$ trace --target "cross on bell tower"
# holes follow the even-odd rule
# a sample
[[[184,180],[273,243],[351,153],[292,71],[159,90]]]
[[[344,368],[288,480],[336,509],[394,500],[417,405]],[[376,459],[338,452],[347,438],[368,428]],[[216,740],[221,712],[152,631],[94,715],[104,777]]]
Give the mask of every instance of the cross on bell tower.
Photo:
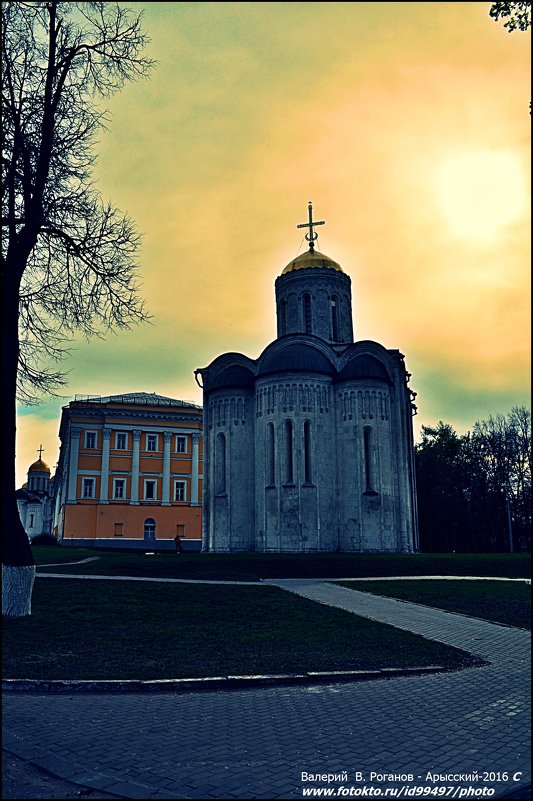
[[[313,221],[312,214],[312,202],[308,202],[308,223],[302,224],[298,224],[296,228],[309,228],[309,231],[305,235],[306,240],[309,242],[309,248],[310,252],[314,252],[314,243],[318,238],[318,234],[314,231],[314,227],[316,226],[325,224],[325,221]]]
[[[39,460],[41,460],[41,456],[44,449],[41,444],[38,450]]]

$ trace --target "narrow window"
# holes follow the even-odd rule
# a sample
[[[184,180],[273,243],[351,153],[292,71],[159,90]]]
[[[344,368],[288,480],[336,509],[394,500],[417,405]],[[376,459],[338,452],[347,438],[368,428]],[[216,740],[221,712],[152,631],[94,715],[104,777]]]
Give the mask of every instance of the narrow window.
[[[187,452],[186,443],[186,437],[184,436],[177,436],[176,439],[176,452],[179,453],[185,453]]]
[[[156,500],[157,495],[156,494],[156,480],[145,480],[145,487],[144,500]]]
[[[285,427],[286,462],[285,467],[286,483],[293,483],[294,479],[294,469],[293,446],[293,424],[291,420],[285,420]]]
[[[174,487],[174,500],[178,502],[184,502],[186,499],[186,483],[183,481],[176,481]]]
[[[226,492],[226,439],[224,434],[220,432],[217,436],[215,446],[215,490],[216,494],[221,494]]]
[[[156,527],[155,520],[151,518],[145,519],[144,528],[144,540],[156,540]]]
[[[374,492],[373,480],[372,457],[372,429],[367,427],[363,430],[364,446],[364,461],[365,483],[365,492]]]
[[[82,485],[82,498],[94,498],[94,488],[95,482],[94,478],[84,478]]]
[[[114,523],[114,536],[123,536],[123,523]]]
[[[275,437],[274,424],[270,422],[267,426],[266,436],[267,442],[266,441],[267,463],[267,475],[266,477],[268,486],[275,486]]]
[[[96,448],[96,432],[88,431],[85,434],[85,448],[92,449]]]
[[[312,472],[311,449],[311,425],[309,421],[305,421],[304,424],[304,482],[309,484],[312,483]]]
[[[125,479],[113,479],[114,487],[114,492],[113,497],[116,499],[123,499],[125,496]]]
[[[29,526],[31,529],[34,525],[34,514],[30,514],[29,519]]]
[[[334,295],[331,300],[331,313],[332,335],[332,341],[338,341],[339,339],[338,310],[338,296]]]
[[[287,303],[284,299],[280,303],[280,335],[285,335],[287,332]]]
[[[127,450],[127,434],[123,432],[117,432],[116,437],[115,446],[117,450]]]
[[[146,450],[150,452],[155,452],[157,449],[157,435],[147,435],[147,445]]]
[[[312,333],[312,326],[311,303],[311,298],[308,292],[303,295],[303,305],[304,327],[304,331],[309,334]]]

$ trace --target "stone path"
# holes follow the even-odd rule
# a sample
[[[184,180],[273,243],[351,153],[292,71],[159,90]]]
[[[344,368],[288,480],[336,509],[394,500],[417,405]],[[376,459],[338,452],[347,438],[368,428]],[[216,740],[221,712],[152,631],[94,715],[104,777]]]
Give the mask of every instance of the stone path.
[[[36,567],[49,567],[56,566],[75,565],[89,563],[95,561],[99,561],[101,557],[88,557],[81,560],[76,561],[72,562],[48,563],[42,564],[37,564]]]
[[[271,687],[227,692],[105,695],[5,693],[3,747],[70,781],[126,798],[219,799],[290,799],[303,797],[303,790],[328,788],[330,797],[364,797],[373,789],[405,792],[405,788],[448,788],[441,797],[480,797],[507,798],[515,791],[524,793],[531,780],[530,763],[529,632],[498,625],[431,608],[343,588],[321,581],[271,580],[272,585],[472,652],[491,663],[487,666],[454,673],[308,687]],[[308,781],[308,776],[339,775],[345,770],[348,777],[339,781]],[[338,792],[341,785],[355,791]]]

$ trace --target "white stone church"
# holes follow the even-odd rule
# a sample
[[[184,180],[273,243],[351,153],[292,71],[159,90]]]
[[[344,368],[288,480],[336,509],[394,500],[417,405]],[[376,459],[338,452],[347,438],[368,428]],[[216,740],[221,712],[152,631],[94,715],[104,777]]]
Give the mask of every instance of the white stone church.
[[[274,552],[417,552],[418,544],[412,417],[416,410],[402,353],[370,340],[353,341],[351,279],[334,260],[315,250],[316,226],[309,203],[309,222],[298,227],[308,228],[309,250],[290,262],[276,280],[277,337],[256,360],[239,353],[226,353],[195,373],[201,377],[204,399],[204,462],[202,550],[210,552],[252,551]]]

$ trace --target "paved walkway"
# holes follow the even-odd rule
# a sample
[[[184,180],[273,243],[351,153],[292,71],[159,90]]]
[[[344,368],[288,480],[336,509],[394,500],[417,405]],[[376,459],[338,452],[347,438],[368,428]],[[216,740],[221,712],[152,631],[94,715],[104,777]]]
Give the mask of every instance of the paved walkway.
[[[303,797],[303,788],[330,788],[332,797],[364,797],[372,789],[404,791],[408,788],[453,788],[441,797],[506,797],[530,784],[529,633],[431,608],[350,590],[321,581],[273,580],[265,583],[470,651],[490,662],[488,666],[455,673],[307,687],[271,687],[223,692],[170,694],[82,695],[7,693],[3,696],[4,747],[68,780],[127,798],[208,799],[290,799]],[[343,781],[308,780],[309,775],[337,774],[348,773]],[[354,790],[336,792],[340,785]],[[390,778],[389,773],[413,778]],[[427,774],[443,776],[434,781]]]

